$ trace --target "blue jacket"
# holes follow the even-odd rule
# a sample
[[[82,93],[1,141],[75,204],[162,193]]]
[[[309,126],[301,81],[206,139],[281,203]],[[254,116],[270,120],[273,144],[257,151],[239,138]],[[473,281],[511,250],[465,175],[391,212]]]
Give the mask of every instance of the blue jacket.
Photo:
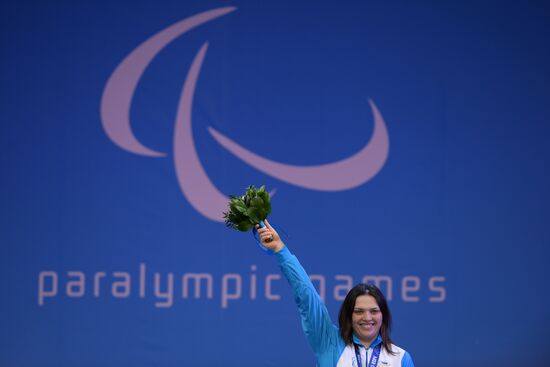
[[[297,259],[285,246],[281,251],[275,254],[282,272],[291,286],[299,311],[303,330],[316,357],[318,367],[358,366],[355,356],[355,350],[353,346],[346,346],[340,335],[339,330],[333,323],[327,309],[313,285],[308,275]],[[395,355],[389,354],[383,347],[380,356],[378,366],[391,367],[415,367],[409,353],[396,346],[392,345]],[[362,366],[367,366],[366,362],[372,353],[373,348],[382,342],[380,334],[375,341],[366,349],[354,335],[354,342],[359,346],[363,361]]]

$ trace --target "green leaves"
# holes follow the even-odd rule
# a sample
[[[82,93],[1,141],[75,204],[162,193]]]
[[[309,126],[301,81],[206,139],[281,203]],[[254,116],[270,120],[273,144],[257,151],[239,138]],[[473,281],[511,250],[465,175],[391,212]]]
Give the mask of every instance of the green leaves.
[[[249,186],[246,190],[245,194],[239,197],[234,196],[230,196],[230,200],[228,204],[229,211],[223,213],[225,220],[225,224],[229,227],[242,231],[248,231],[265,219],[271,213],[271,205],[269,196],[264,185],[257,189],[253,186]]]

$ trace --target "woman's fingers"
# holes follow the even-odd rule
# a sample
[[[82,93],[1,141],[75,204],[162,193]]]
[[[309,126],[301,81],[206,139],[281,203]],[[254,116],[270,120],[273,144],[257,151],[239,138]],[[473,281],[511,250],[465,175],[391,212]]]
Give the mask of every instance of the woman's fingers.
[[[279,239],[277,232],[275,231],[267,221],[268,220],[264,220],[265,226],[261,228],[258,224],[255,227],[258,233],[261,244],[262,243],[265,245],[269,244],[274,241],[278,241]]]
[[[260,235],[260,239],[263,241],[267,242],[271,242],[273,239],[273,234],[271,232],[267,231],[265,232],[264,232]]]
[[[269,230],[270,229],[263,227],[265,228],[262,228],[258,229],[258,234],[260,237],[260,241],[263,243],[268,243],[272,241],[273,241],[273,232]]]
[[[268,243],[272,241],[274,237],[273,238],[273,234],[271,230],[265,227],[261,228],[257,225],[256,226],[260,239],[261,242],[266,242]]]
[[[267,230],[268,228],[269,230],[273,235],[273,237],[278,237],[278,233],[272,228],[270,224],[267,220],[266,218],[264,221],[264,222],[266,226]]]
[[[277,232],[271,226],[267,220],[264,219],[265,227],[260,228],[259,224],[255,226],[259,237],[260,242],[267,248],[271,250],[275,253],[281,251],[282,248],[284,248],[284,244],[281,240]]]

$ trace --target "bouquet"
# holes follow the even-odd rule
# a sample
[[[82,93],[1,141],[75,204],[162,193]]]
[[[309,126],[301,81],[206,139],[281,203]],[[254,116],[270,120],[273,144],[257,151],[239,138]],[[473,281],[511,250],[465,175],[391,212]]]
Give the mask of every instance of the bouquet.
[[[254,226],[258,224],[262,227],[264,226],[263,219],[264,221],[271,211],[271,205],[269,196],[264,185],[257,189],[252,185],[246,189],[245,194],[239,197],[231,195],[230,200],[228,204],[229,208],[228,212],[224,212],[223,214],[226,226],[245,232],[256,227]]]

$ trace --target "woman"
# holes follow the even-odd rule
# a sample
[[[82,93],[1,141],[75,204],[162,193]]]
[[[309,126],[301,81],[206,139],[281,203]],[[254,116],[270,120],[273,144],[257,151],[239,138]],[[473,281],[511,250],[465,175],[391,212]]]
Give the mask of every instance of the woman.
[[[315,354],[318,367],[373,367],[377,366],[390,367],[414,367],[411,357],[407,352],[393,344],[390,337],[391,315],[384,296],[378,288],[372,285],[360,284],[351,289],[347,295],[340,309],[339,318],[340,329],[334,325],[326,308],[305,271],[297,259],[284,244],[275,230],[270,225],[265,219],[266,228],[257,228],[260,240],[263,245],[274,252],[283,273],[292,287],[295,299],[298,306],[304,332]]]

